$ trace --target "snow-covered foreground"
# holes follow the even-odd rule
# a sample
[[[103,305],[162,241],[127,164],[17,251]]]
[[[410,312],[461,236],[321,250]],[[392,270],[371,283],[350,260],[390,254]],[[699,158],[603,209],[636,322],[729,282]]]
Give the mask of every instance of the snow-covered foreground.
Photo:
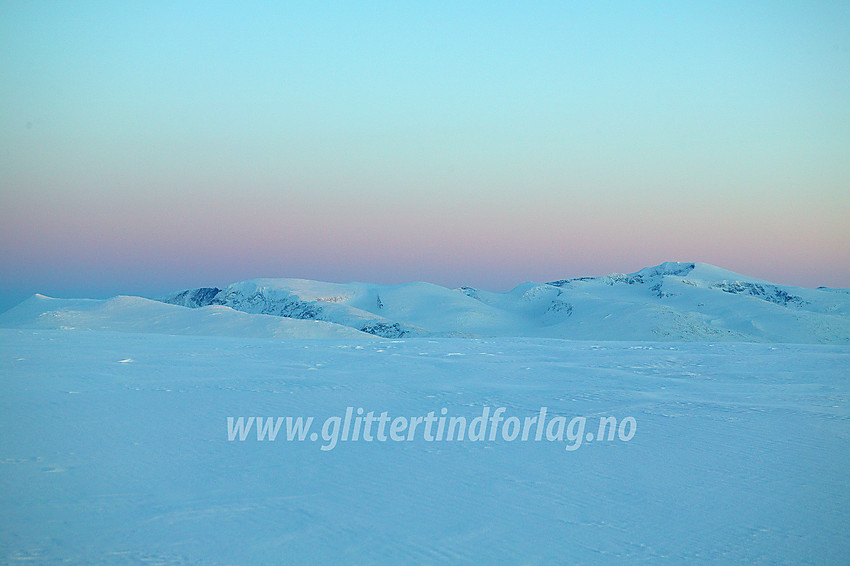
[[[850,556],[850,346],[722,343],[576,342],[535,338],[458,339],[454,338],[285,340],[60,330],[2,329],[0,335],[0,561],[9,563],[166,564],[507,564],[690,563],[841,564]],[[475,418],[486,407],[506,407],[505,416],[532,417],[545,405],[551,415],[588,416],[588,431],[599,416],[635,417],[638,431],[629,442],[593,440],[567,452],[565,443],[542,441],[427,442],[420,436],[410,442],[341,442],[331,451],[321,451],[322,441],[256,441],[228,441],[227,416],[342,417],[349,406],[396,416],[423,416],[432,411]]]

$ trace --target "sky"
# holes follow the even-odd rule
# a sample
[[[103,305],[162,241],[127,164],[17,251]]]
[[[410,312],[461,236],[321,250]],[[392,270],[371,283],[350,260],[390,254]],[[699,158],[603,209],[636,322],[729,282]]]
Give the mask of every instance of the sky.
[[[0,310],[37,292],[60,297],[156,296],[190,287],[224,284],[261,276],[395,284],[417,280],[505,291],[522,282],[633,271],[665,261],[701,261],[785,285],[850,287],[850,2],[844,2],[110,2],[0,2]]]

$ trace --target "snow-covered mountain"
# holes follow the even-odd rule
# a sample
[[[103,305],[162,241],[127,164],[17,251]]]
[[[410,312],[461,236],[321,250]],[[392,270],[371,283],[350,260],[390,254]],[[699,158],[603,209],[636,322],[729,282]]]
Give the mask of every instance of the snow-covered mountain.
[[[544,283],[525,282],[507,293],[494,293],[467,287],[449,289],[424,282],[392,286],[358,283],[341,284],[293,279],[255,279],[226,286],[192,289],[164,298],[164,302],[193,308],[220,305],[248,313],[331,322],[383,337],[428,336],[515,336],[607,340],[662,340],[827,343],[850,343],[850,295],[844,290],[802,288],[778,285],[734,273],[708,264],[668,262],[629,274],[576,278]]]
[[[52,299],[37,294],[0,317],[0,327],[35,328],[69,328],[183,334],[267,337],[323,337],[376,336],[385,338],[422,337],[528,337],[596,340],[725,341],[850,344],[850,294],[847,289],[807,289],[773,284],[706,264],[669,262],[632,273],[595,277],[582,277],[542,283],[526,282],[503,294],[466,287],[452,289],[421,282],[396,285],[357,283],[342,284],[296,279],[254,279],[225,286],[191,289],[154,301],[137,297],[117,297],[108,300]]]
[[[222,336],[253,338],[369,338],[370,336],[349,327],[326,322],[247,314],[222,305],[212,305],[194,309],[188,309],[140,297],[120,296],[105,300],[85,299],[56,299],[37,294],[0,316],[0,327],[49,330],[86,330],[181,335]]]

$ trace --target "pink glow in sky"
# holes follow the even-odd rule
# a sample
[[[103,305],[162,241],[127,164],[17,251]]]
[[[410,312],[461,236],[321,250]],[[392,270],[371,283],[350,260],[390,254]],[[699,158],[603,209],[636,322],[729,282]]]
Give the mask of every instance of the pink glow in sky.
[[[5,308],[35,292],[65,296],[102,296],[119,293],[152,296],[192,286],[217,285],[259,276],[395,283],[415,280],[505,290],[521,282],[632,271],[669,260],[701,261],[787,285],[850,287],[850,43],[850,11],[839,2],[800,7],[733,3],[609,8],[553,4],[444,7],[390,3],[383,9],[221,4],[204,11],[188,5],[6,4],[0,10],[0,283]]]

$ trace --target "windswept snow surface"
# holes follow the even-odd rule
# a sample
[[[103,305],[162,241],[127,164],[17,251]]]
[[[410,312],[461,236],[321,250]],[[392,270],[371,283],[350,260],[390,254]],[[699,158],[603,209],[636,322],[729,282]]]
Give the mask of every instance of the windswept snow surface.
[[[537,338],[267,339],[104,331],[1,329],[0,334],[0,559],[1,563],[82,564],[845,564],[850,552],[850,346],[784,344],[567,341]],[[533,417],[543,405],[551,415],[586,416],[590,432],[599,416],[633,417],[638,426],[631,441],[589,441],[569,452],[561,441],[427,442],[420,436],[409,442],[341,442],[332,450],[321,450],[324,441],[246,440],[228,441],[227,417],[342,417],[347,407],[410,417],[442,412],[473,419],[485,408],[506,407],[506,416]],[[391,293],[381,292],[386,309],[394,308]]]
[[[165,302],[190,307],[226,305],[240,311],[331,322],[383,337],[445,336],[482,337],[502,336],[610,340],[723,341],[850,344],[850,295],[842,290],[798,288],[778,285],[741,275],[708,264],[668,262],[630,274],[578,278],[542,283],[527,282],[506,293],[494,293],[467,287],[452,290],[423,282],[394,286],[359,283],[341,284],[293,279],[255,279],[226,286],[192,289],[164,298]]]

